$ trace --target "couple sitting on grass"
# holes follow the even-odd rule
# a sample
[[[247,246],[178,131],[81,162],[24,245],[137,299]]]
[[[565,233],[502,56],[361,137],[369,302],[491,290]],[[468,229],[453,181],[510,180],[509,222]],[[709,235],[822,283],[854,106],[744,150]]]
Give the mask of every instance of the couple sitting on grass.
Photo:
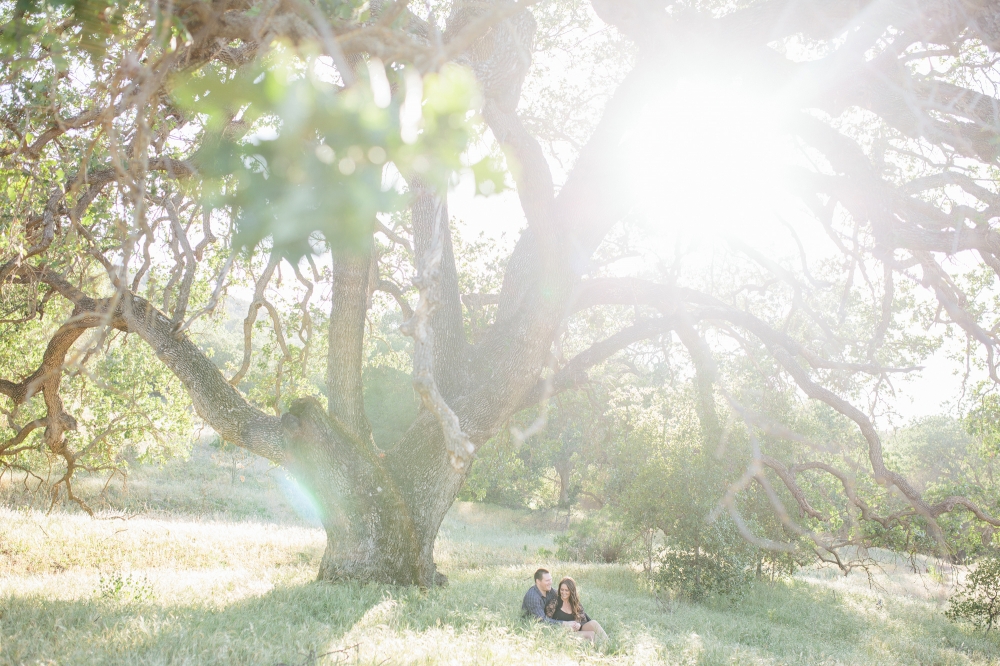
[[[560,625],[572,632],[574,636],[594,642],[597,638],[603,640],[608,637],[601,625],[586,614],[580,602],[575,582],[572,578],[566,577],[561,580],[558,587],[558,593],[552,589],[552,576],[548,570],[541,568],[534,573],[534,584],[525,594],[522,604],[522,610],[525,615],[547,624]]]

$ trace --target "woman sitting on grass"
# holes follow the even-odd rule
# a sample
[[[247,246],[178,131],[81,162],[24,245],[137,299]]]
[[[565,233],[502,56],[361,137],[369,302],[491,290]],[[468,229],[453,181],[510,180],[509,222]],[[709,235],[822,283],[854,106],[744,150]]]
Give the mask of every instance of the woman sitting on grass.
[[[607,634],[596,620],[592,620],[584,611],[580,602],[575,581],[569,577],[565,577],[560,581],[558,589],[558,598],[553,600],[548,603],[545,610],[548,617],[558,621],[579,623],[580,629],[574,635],[594,642],[597,637],[603,640],[607,638]]]

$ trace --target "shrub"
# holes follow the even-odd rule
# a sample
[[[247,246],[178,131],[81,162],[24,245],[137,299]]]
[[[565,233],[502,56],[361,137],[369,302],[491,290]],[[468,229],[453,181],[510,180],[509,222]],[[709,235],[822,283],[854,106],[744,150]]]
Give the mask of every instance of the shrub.
[[[661,553],[655,579],[658,585],[688,599],[697,601],[712,597],[736,598],[744,593],[756,576],[758,564],[761,560],[761,552],[742,538],[731,521],[721,518],[710,525],[706,525],[696,532],[683,533],[668,541],[668,546]]]
[[[965,582],[949,600],[949,609],[944,613],[951,621],[967,621],[978,629],[983,628],[987,632],[992,628],[1000,615],[1000,559],[992,556],[980,560]]]
[[[555,542],[558,547],[557,556],[562,560],[589,562],[614,563],[631,559],[632,551],[638,536],[626,530],[617,522],[598,515],[575,524],[563,535],[556,537]]]
[[[523,446],[512,439],[505,429],[498,435],[490,440],[477,452],[476,461],[458,497],[459,500],[482,502],[513,508],[539,508],[538,501],[543,478],[539,468],[530,464],[531,447]]]

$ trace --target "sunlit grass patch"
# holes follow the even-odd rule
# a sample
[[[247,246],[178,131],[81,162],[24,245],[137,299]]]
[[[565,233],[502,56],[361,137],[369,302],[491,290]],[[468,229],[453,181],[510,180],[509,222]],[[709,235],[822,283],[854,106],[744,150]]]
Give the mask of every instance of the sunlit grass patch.
[[[325,537],[319,529],[270,523],[179,520],[91,518],[82,514],[53,513],[49,515],[33,510],[16,511],[0,507],[0,564],[5,575],[57,573],[72,570],[111,570],[121,568],[222,569],[271,570],[285,566],[309,564],[321,554]]]
[[[380,585],[333,584],[314,582],[326,535],[320,529],[308,526],[287,507],[275,507],[268,520],[245,520],[242,513],[193,516],[189,505],[184,511],[123,519],[92,519],[79,513],[0,509],[0,664],[510,664],[990,664],[1000,662],[999,640],[946,622],[941,612],[951,579],[926,573],[932,561],[922,561],[920,576],[885,553],[876,553],[883,567],[872,590],[864,573],[844,577],[832,570],[807,570],[790,581],[755,585],[747,595],[731,603],[692,604],[656,597],[642,574],[628,566],[557,561],[552,553],[554,531],[563,518],[461,503],[447,516],[437,547],[437,560],[451,584],[428,591]],[[567,574],[577,579],[587,611],[607,628],[612,640],[600,648],[581,643],[562,632],[522,620],[520,602],[538,566],[547,566],[557,579]]]

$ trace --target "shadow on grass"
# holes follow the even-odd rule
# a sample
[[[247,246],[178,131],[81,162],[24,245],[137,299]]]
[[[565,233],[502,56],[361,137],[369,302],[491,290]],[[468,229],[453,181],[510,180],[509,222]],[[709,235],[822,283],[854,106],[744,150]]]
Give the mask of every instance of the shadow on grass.
[[[265,594],[213,608],[210,598],[205,605],[172,605],[153,602],[123,603],[98,597],[66,601],[38,595],[11,595],[0,597],[0,664],[282,664],[381,663],[405,662],[416,648],[428,655],[428,663],[437,663],[440,654],[456,648],[448,642],[477,643],[480,656],[497,649],[530,653],[535,646],[547,646],[550,654],[588,649],[569,640],[560,633],[521,618],[520,601],[531,581],[531,571],[523,567],[504,567],[488,571],[454,572],[450,586],[429,591],[395,586],[316,582],[276,588]],[[571,573],[608,592],[613,588],[634,594],[633,574],[624,570],[594,570],[583,564]],[[322,661],[309,658],[361,642],[361,660],[345,661],[352,651]]]
[[[276,588],[269,593],[230,604],[225,607],[160,605],[152,603],[125,604],[96,597],[89,600],[61,601],[35,596],[0,598],[0,664],[52,663],[67,664],[195,664],[218,663],[253,664],[302,663],[305,656],[326,652],[383,599],[385,587],[312,583],[295,587]]]
[[[564,663],[569,657],[574,663],[811,664],[995,664],[1000,653],[996,637],[975,634],[947,622],[930,606],[897,600],[880,605],[875,597],[838,592],[802,582],[758,586],[736,603],[661,605],[632,570],[618,566],[557,563],[553,573],[577,578],[588,612],[605,626],[613,640],[599,653],[561,633],[520,619],[520,602],[535,565],[499,566],[471,571],[453,570],[450,587],[428,591],[393,586],[315,583],[283,587],[218,608],[211,605],[122,604],[98,598],[64,601],[36,596],[9,595],[0,599],[0,664],[214,664],[313,665],[340,663]],[[321,661],[309,657],[356,644],[362,647]]]

